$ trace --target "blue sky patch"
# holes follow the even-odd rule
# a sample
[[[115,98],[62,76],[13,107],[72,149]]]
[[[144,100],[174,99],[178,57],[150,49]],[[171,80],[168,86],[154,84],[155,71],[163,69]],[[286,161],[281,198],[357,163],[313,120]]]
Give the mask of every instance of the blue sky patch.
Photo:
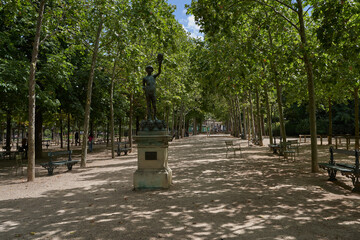
[[[191,4],[191,0],[168,0],[168,4],[176,5],[176,9],[174,13],[176,18],[180,24],[182,24],[185,30],[189,32],[191,36],[196,38],[197,37],[203,38],[203,34],[199,32],[200,28],[195,22],[194,16],[192,15],[186,15],[186,11],[185,4]]]

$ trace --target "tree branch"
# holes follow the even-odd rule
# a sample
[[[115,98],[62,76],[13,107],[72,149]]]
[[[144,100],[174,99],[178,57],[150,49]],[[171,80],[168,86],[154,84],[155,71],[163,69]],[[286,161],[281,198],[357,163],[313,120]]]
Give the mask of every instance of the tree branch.
[[[39,44],[40,45],[41,45],[49,38],[53,36],[58,32],[59,32],[59,29],[58,28],[56,29],[50,34],[48,34],[48,35],[44,37],[45,38],[41,40]]]
[[[297,13],[297,10],[291,6],[279,0],[274,0],[277,2],[285,6],[290,9],[296,13]]]
[[[310,7],[309,7],[303,15],[304,17],[308,12],[309,10],[313,8],[312,6]]]
[[[289,19],[281,13],[274,8],[274,7],[263,2],[259,0],[253,0],[256,2],[260,4],[270,8],[277,14],[283,18],[298,31],[300,31],[299,27],[295,24]]]

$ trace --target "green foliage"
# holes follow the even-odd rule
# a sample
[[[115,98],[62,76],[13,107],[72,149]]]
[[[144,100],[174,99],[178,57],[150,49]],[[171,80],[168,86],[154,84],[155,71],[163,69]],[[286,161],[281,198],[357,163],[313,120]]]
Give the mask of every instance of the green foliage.
[[[360,7],[358,1],[300,1],[306,6],[312,6],[311,10],[304,14],[308,41],[307,47],[302,44],[298,28],[290,23],[298,23],[297,1],[265,1],[261,0],[231,1],[194,0],[188,10],[195,18],[205,36],[204,40],[193,40],[173,16],[174,8],[164,0],[122,0],[98,1],[52,0],[46,4],[37,71],[37,104],[48,115],[55,115],[50,125],[58,120],[56,112],[70,113],[75,121],[83,119],[87,86],[97,25],[103,20],[103,28],[94,82],[91,119],[93,123],[104,124],[109,115],[110,87],[113,68],[115,85],[114,95],[115,119],[121,119],[129,114],[129,98],[133,93],[135,116],[142,119],[145,115],[145,102],[142,87],[145,66],[152,64],[157,72],[156,55],[161,52],[165,56],[161,75],[157,80],[158,111],[160,116],[168,115],[173,110],[183,113],[187,119],[195,118],[200,119],[210,115],[224,121],[231,120],[232,102],[237,100],[239,109],[249,106],[249,95],[257,89],[262,97],[267,92],[272,106],[275,100],[275,78],[279,79],[289,134],[306,133],[309,128],[306,111],[308,100],[306,72],[303,63],[303,53],[307,52],[314,70],[316,97],[319,109],[318,114],[326,113],[329,100],[335,103],[342,104],[353,98],[352,89],[359,85],[360,53],[359,34],[359,17]],[[38,7],[34,0],[1,1],[0,10],[0,111],[12,110],[14,115],[22,117],[26,114],[27,82]],[[334,131],[352,131],[352,109],[345,113],[337,107],[334,111]],[[326,115],[319,116],[318,133],[325,133],[327,129]],[[343,128],[337,127],[341,123],[349,127]]]

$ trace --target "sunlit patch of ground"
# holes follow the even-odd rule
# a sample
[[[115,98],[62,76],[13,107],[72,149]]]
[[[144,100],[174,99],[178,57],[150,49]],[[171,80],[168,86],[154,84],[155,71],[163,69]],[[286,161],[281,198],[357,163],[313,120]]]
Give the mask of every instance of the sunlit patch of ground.
[[[327,175],[324,171],[314,174],[310,174],[310,143],[302,144],[300,148],[300,155],[293,161],[281,159],[267,148],[267,140],[264,147],[248,146],[248,141],[242,141],[242,156],[229,154],[226,158],[225,140],[233,139],[229,136],[221,135],[207,137],[202,135],[171,141],[169,149],[169,166],[173,171],[173,186],[168,190],[146,191],[132,191],[132,178],[136,168],[136,151],[126,156],[111,158],[104,145],[96,145],[94,153],[90,153],[88,167],[83,169],[76,165],[70,173],[65,167],[56,169],[53,176],[47,176],[46,169],[36,168],[37,177],[35,182],[27,183],[24,175],[15,175],[11,165],[0,167],[0,239],[159,239],[347,239],[358,239],[360,216],[360,195],[351,193],[351,181],[339,175],[339,183],[326,182]],[[319,161],[328,161],[328,146],[319,146]],[[75,150],[74,159],[80,159]]]

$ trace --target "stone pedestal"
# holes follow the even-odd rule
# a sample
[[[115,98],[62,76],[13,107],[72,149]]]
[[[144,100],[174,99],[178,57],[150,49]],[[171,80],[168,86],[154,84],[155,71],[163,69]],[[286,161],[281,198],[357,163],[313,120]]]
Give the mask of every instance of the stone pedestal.
[[[170,187],[172,180],[172,172],[168,165],[168,142],[170,141],[171,137],[166,130],[155,130],[157,129],[150,130],[146,129],[146,131],[139,131],[137,136],[134,137],[137,144],[138,152],[138,168],[134,174],[133,182],[134,184],[134,189],[166,189]]]

